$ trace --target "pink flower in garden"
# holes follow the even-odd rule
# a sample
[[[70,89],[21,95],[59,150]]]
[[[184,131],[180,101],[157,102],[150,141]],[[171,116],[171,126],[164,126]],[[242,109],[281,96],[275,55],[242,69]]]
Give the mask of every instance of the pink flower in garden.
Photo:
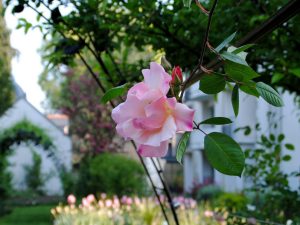
[[[126,204],[127,196],[125,195],[126,196],[122,196],[121,201],[122,204]]]
[[[206,217],[213,217],[214,216],[214,212],[209,210],[205,210],[204,215]]]
[[[113,205],[113,201],[111,199],[107,199],[106,201],[105,199],[105,205],[108,209],[109,208]]]
[[[132,140],[137,144],[139,155],[146,157],[161,157],[167,154],[169,140],[178,132],[193,131],[193,122],[194,110],[192,110],[185,105],[177,102],[176,97],[170,98],[166,97],[170,87],[171,76],[166,72],[162,66],[154,62],[152,62],[149,69],[142,70],[144,81],[133,86],[128,92],[126,101],[112,110],[112,118],[117,124],[117,132],[127,140]]]
[[[106,193],[101,193],[101,197],[102,199],[106,199],[107,196]]]
[[[86,199],[88,198],[83,198],[82,201],[82,205],[83,207],[87,207],[90,206],[90,202]]]
[[[133,201],[131,197],[127,197],[126,200],[125,204],[130,205],[132,205]]]
[[[89,203],[91,203],[95,201],[95,196],[93,194],[89,194],[86,198]]]
[[[76,202],[76,198],[73,194],[69,194],[71,195],[68,195],[67,200],[68,204],[71,205],[75,204]]]
[[[119,208],[120,206],[120,201],[118,197],[116,196],[114,196],[113,201],[113,205],[115,208]]]
[[[102,208],[104,207],[104,202],[101,200],[98,201],[98,206]]]

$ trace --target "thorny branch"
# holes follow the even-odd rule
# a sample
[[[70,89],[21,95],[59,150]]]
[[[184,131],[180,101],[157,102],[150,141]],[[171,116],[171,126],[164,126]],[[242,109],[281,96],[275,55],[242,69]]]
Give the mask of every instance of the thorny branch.
[[[201,50],[200,55],[197,66],[194,68],[187,80],[183,83],[179,100],[182,101],[182,98],[187,85],[192,78],[199,69],[202,70],[201,67],[202,66],[205,53],[208,41],[209,34],[211,25],[212,19],[218,0],[214,0],[212,7],[208,14],[208,21],[207,26],[204,37]]]

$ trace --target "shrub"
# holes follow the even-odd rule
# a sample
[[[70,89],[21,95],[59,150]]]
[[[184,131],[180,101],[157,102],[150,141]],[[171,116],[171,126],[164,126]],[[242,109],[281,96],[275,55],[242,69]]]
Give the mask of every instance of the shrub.
[[[105,192],[110,195],[114,195],[115,194],[119,196],[124,195],[131,195],[136,194],[140,195],[144,193],[146,188],[146,181],[143,169],[141,165],[134,160],[124,156],[115,154],[104,153],[98,155],[94,157],[86,157],[82,162],[80,166],[78,179],[76,186],[76,193],[81,196],[86,195],[91,193],[96,194],[103,192]]]
[[[65,197],[69,195],[70,193],[74,193],[75,192],[76,178],[72,172],[70,171],[68,171],[64,168],[62,168],[59,174],[62,183],[64,195]]]
[[[217,199],[215,204],[219,207],[224,208],[230,212],[236,211],[245,210],[248,202],[246,197],[244,195],[235,193],[224,193],[218,198]]]
[[[7,213],[7,209],[8,210],[5,203],[5,200],[10,196],[12,188],[11,183],[11,172],[10,174],[7,170],[8,163],[6,158],[6,154],[0,154],[0,215]]]
[[[35,191],[37,194],[42,195],[44,194],[42,188],[44,181],[41,171],[42,160],[41,156],[34,151],[32,149],[32,154],[33,164],[31,165],[25,165],[24,168],[26,172],[25,178],[26,184],[29,190]]]
[[[219,197],[222,193],[222,191],[220,187],[210,184],[212,185],[203,186],[202,189],[201,187],[197,193],[197,200],[203,200],[205,201],[210,200],[214,200]]]

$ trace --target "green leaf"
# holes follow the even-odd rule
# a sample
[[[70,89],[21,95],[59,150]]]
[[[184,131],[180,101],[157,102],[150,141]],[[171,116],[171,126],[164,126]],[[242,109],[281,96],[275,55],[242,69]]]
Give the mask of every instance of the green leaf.
[[[190,138],[190,132],[185,132],[182,136],[178,144],[176,152],[176,158],[179,163],[182,164],[182,160],[184,153],[185,153],[189,138]]]
[[[12,14],[19,13],[21,13],[24,9],[24,4],[21,4],[14,6],[12,10]]]
[[[185,8],[186,7],[190,8],[192,0],[183,0],[183,4]]]
[[[233,53],[225,51],[225,53],[224,51],[221,55],[223,58],[233,62],[239,64],[249,67],[247,63],[244,59],[237,55]]]
[[[299,78],[300,78],[300,68],[294,68],[289,70],[291,73]]]
[[[256,89],[256,83],[252,81],[245,81],[247,82],[243,82],[245,83],[239,86],[240,90],[247,94],[257,97],[259,97],[259,94]]]
[[[29,30],[32,26],[32,24],[30,23],[26,23],[24,32],[26,33],[24,34],[27,34]]]
[[[204,147],[206,156],[208,160],[215,169],[224,174],[236,176],[241,176],[245,163],[245,157],[243,152],[239,144],[235,142],[232,138],[222,133],[213,132],[205,136],[204,143]]]
[[[231,99],[234,112],[234,113],[236,117],[238,116],[239,108],[239,86],[236,84],[233,89]]]
[[[246,126],[244,130],[244,135],[246,136],[250,135],[251,131],[251,128],[248,126]]]
[[[283,106],[284,104],[280,96],[273,88],[266,84],[262,82],[258,82],[256,85],[256,89],[260,95],[265,101],[274,106],[279,107]]]
[[[282,158],[283,161],[290,161],[291,160],[291,156],[289,155],[284,155]]]
[[[246,50],[254,46],[256,44],[248,44],[244,45],[234,50],[232,53],[237,54]]]
[[[214,49],[218,52],[219,52],[231,42],[234,38],[236,34],[236,32],[235,32],[228,37],[220,44]]]
[[[290,144],[285,144],[285,148],[289,150],[294,150],[295,149],[294,145]]]
[[[249,81],[252,79],[259,77],[260,75],[254,71],[251,67],[243,65],[229,61],[225,61],[225,71],[227,75],[235,80],[246,82],[244,81]]]
[[[285,136],[284,134],[280,134],[278,137],[278,142],[282,142],[284,140]]]
[[[272,75],[271,83],[273,84],[278,82],[283,79],[284,75],[281,73],[274,73],[273,77]]]
[[[228,118],[224,117],[212,117],[214,118],[210,118],[205,120],[201,122],[200,123],[200,124],[204,124],[219,125],[229,124],[233,122]]]
[[[226,84],[225,77],[220,75],[215,74],[213,73],[214,74],[209,74],[204,76],[200,81],[199,85],[199,89],[203,92],[207,94],[216,94],[224,90]]]
[[[124,95],[127,90],[127,84],[123,84],[123,85],[109,89],[103,96],[101,99],[101,103],[106,103],[111,100],[115,98]]]

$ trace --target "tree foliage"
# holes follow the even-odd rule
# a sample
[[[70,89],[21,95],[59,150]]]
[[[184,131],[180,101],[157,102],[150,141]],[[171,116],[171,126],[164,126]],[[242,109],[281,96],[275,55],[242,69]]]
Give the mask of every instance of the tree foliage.
[[[183,7],[182,1],[143,1],[139,0],[131,1],[108,1],[88,0],[69,3],[75,9],[65,16],[60,11],[56,4],[38,1],[36,4],[30,0],[28,4],[35,8],[44,3],[52,12],[48,22],[44,27],[44,34],[56,33],[60,38],[55,42],[56,51],[60,56],[52,57],[53,61],[69,63],[73,56],[83,48],[87,47],[83,42],[90,42],[89,48],[94,48],[96,55],[108,56],[115,50],[120,50],[124,45],[129,46],[133,45],[143,51],[145,46],[150,46],[155,50],[164,49],[170,62],[175,65],[179,65],[183,68],[190,71],[197,62],[201,48],[203,33],[206,27],[207,17],[199,12],[199,8],[194,4],[189,8]],[[273,75],[283,74],[280,79],[276,79],[276,84],[292,91],[298,92],[299,77],[292,71],[297,71],[299,58],[293,49],[298,49],[300,44],[298,38],[299,32],[299,16],[296,16],[265,38],[259,46],[255,46],[251,51],[249,62],[255,69],[259,69],[264,76],[257,79],[270,84]],[[260,24],[285,4],[289,0],[264,1],[250,1],[234,2],[228,0],[219,2],[212,25],[209,40],[211,45],[215,47],[227,36],[235,31],[238,39]],[[117,84],[129,79],[139,79],[139,70],[142,65],[131,62],[124,64],[117,58],[116,62],[120,67],[123,77],[111,62],[106,69],[111,73],[109,79]],[[208,54],[203,61],[207,64],[214,56]],[[18,1],[22,5],[27,6],[25,1]],[[208,8],[210,4],[204,2],[203,5]],[[105,74],[102,67],[101,75]],[[58,1],[61,6],[64,1]],[[64,37],[61,37],[62,32]]]
[[[5,112],[8,107],[12,105],[13,99],[13,92],[12,85],[10,77],[10,61],[13,54],[12,47],[11,49],[9,38],[9,32],[6,26],[5,21],[3,15],[3,10],[2,1],[0,1],[0,88],[1,92],[0,97],[0,116]]]
[[[69,116],[71,122],[70,127],[71,134],[74,141],[74,150],[80,154],[95,154],[107,151],[116,151],[115,146],[113,143],[113,138],[115,133],[110,115],[110,109],[105,105],[100,102],[102,94],[94,81],[91,77],[86,75],[76,76],[70,71],[65,74],[65,80],[62,91],[63,96],[60,108],[63,113]]]

